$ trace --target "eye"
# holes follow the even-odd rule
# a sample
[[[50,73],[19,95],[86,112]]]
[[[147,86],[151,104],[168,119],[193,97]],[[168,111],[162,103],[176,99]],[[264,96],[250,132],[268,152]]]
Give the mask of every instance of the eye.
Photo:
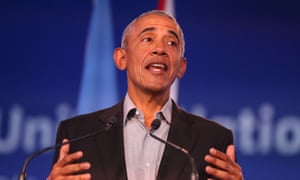
[[[146,37],[141,40],[144,42],[151,42],[152,40],[152,38],[148,37]]]
[[[177,46],[177,42],[175,41],[169,41],[166,43],[170,46],[178,47]]]

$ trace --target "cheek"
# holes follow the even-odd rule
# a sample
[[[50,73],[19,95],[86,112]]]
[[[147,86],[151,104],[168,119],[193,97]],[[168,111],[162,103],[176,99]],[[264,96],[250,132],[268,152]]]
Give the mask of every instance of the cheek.
[[[182,61],[181,63],[181,58],[177,58],[179,57],[177,56],[173,58],[174,60],[172,62],[174,68],[177,72],[180,68],[181,66]]]
[[[135,56],[131,57],[131,61],[130,63],[131,67],[137,71],[141,71],[144,67],[144,59],[147,57],[145,57],[146,55],[138,53],[136,53]]]
[[[137,78],[136,79],[140,77],[142,74],[142,72],[141,72],[143,68],[142,69],[142,65],[141,62],[136,60],[137,59],[132,59],[129,61],[127,61],[127,69],[132,76],[136,76],[133,78]]]

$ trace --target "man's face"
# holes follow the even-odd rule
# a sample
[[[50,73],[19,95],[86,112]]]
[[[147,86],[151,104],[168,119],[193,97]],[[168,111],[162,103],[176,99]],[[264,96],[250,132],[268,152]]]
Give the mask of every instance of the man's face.
[[[144,91],[154,92],[167,91],[169,90],[172,83],[176,77],[182,77],[186,68],[186,60],[182,56],[182,40],[179,35],[179,27],[172,20],[167,17],[156,15],[147,15],[137,20],[135,24],[129,32],[127,42],[128,45],[125,51],[126,52],[125,57],[128,79],[128,86],[129,90],[133,88],[138,88]]]

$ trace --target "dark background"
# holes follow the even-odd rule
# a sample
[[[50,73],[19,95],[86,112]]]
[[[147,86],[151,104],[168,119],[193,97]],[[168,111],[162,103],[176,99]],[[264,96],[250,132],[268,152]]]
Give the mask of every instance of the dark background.
[[[300,72],[299,67],[300,51],[300,2],[289,0],[284,1],[272,0],[248,0],[242,1],[226,0],[215,0],[203,1],[190,0],[180,1],[175,1],[177,19],[185,32],[186,46],[186,56],[188,60],[188,71],[180,82],[179,103],[186,109],[215,120],[232,120],[235,127],[235,138],[237,145],[238,162],[242,165],[246,179],[296,179],[299,170],[300,152],[300,124]],[[56,114],[57,107],[62,103],[74,109],[77,102],[84,59],[84,53],[93,2],[86,0],[0,0],[0,123],[1,140],[7,138],[10,131],[9,127],[12,117],[10,112],[18,105],[23,110],[22,123],[26,124],[31,119],[47,118],[56,123],[60,119]],[[157,1],[127,0],[111,0],[115,45],[119,46],[122,31],[131,20],[142,12],[156,8]],[[27,150],[22,139],[23,129],[20,128],[17,147],[8,152],[0,154],[0,180],[11,179],[18,173],[26,156],[34,150],[41,149],[42,145]],[[252,147],[253,151],[247,153],[241,146],[241,135],[239,115],[246,109],[253,113],[255,121],[255,132],[252,137],[255,142]],[[258,148],[262,123],[262,118],[259,112],[265,103],[273,108],[273,115],[269,123],[270,131],[270,145],[265,152]],[[286,154],[279,150],[276,138],[283,122],[287,121],[293,118],[294,128],[286,133],[288,141],[295,142],[295,152]],[[29,167],[30,178],[37,179],[47,176],[52,154],[50,153],[34,160]],[[123,97],[126,92],[126,83],[125,74],[120,72],[118,78],[119,99]],[[52,128],[54,139],[55,124]],[[202,112],[195,110],[199,106]]]

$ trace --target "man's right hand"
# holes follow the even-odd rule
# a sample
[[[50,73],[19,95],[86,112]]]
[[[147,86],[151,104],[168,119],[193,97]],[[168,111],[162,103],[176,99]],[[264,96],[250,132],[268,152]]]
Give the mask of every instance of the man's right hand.
[[[83,152],[79,151],[69,154],[70,145],[66,144],[61,147],[58,161],[54,164],[50,173],[47,179],[48,180],[58,180],[62,179],[66,180],[70,179],[75,180],[87,180],[91,179],[91,175],[90,173],[78,174],[74,174],[81,171],[90,169],[91,165],[89,162],[76,163],[72,163],[77,160],[78,160],[83,157]],[[64,138],[63,142],[67,142],[69,140]]]

